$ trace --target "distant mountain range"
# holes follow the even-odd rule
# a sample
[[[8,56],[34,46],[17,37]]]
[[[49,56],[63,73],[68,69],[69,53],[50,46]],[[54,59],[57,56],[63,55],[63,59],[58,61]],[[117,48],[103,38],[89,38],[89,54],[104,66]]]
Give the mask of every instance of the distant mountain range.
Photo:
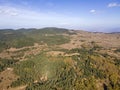
[[[98,30],[98,28],[94,29],[95,28],[92,29],[88,30],[90,29],[84,30],[81,31],[85,31],[98,33],[120,33],[120,28],[114,28],[106,29],[108,28],[104,29],[104,30],[99,28]],[[36,28],[27,28],[13,29],[0,29],[1,30],[14,30],[25,31],[29,30],[27,31],[38,30],[42,30],[42,29],[47,30],[53,29],[54,31],[55,29],[62,30],[60,29],[67,30],[82,30],[80,29],[67,29],[63,28],[51,27],[46,27],[44,28],[40,28],[40,29]]]

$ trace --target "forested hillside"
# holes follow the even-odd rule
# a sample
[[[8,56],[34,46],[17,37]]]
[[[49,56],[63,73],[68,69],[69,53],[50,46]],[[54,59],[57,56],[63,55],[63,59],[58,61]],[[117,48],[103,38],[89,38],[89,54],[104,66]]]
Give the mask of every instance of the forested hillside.
[[[3,90],[120,90],[120,33],[101,33],[87,32],[79,30],[70,30],[59,28],[50,28],[36,29],[32,28],[34,29],[22,29],[14,30],[8,29],[4,30],[0,30],[0,89]]]

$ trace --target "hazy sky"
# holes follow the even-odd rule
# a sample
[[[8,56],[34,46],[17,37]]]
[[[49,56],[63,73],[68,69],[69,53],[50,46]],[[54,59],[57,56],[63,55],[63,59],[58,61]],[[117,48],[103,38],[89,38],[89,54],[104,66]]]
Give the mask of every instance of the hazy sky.
[[[52,27],[60,27],[78,29],[83,29],[97,31],[105,31],[105,30],[109,32],[110,31],[114,28],[120,28],[120,0],[0,0],[0,28],[33,28]],[[119,30],[117,29],[113,29],[117,31]]]

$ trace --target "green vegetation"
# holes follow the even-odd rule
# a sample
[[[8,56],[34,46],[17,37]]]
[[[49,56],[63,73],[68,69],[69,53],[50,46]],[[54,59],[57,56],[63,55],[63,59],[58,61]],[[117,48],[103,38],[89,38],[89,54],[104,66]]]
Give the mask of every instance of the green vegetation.
[[[63,57],[59,57],[59,59],[57,60],[57,59],[58,57],[54,58],[54,57],[49,58],[51,57],[47,57],[43,54],[39,54],[41,55],[37,56],[31,60],[24,61],[20,62],[22,63],[16,64],[15,69],[15,73],[21,77],[19,78],[14,82],[11,84],[11,87],[15,87],[17,86],[29,84],[31,85],[35,80],[40,81],[41,81],[41,77],[43,77],[43,82],[45,78],[44,76],[48,77],[47,78],[52,80],[53,77],[56,77],[56,74],[59,73],[58,70],[63,67],[64,69],[64,65],[65,65],[63,61],[60,59],[63,59]],[[52,60],[56,60],[58,61],[52,61]]]
[[[57,35],[53,36],[41,36],[39,39],[41,42],[46,43],[49,45],[58,45],[66,43],[67,43],[71,40],[69,38],[61,35]]]
[[[26,61],[22,62],[20,64],[16,64],[15,69],[15,73],[21,77],[19,78],[14,82],[11,84],[11,87],[14,87],[27,84],[33,82],[33,80],[34,76],[33,78],[34,72],[34,67],[33,69],[34,65],[34,62],[30,61]]]
[[[15,31],[17,30],[0,30],[0,52],[11,47],[19,48],[27,46],[32,46],[35,44],[33,43],[45,44],[45,43],[49,45],[57,45],[67,43],[71,40],[70,39],[68,36],[61,35],[65,33],[67,34],[71,34],[70,33],[67,29],[51,28],[44,28],[42,29],[22,29]]]
[[[79,55],[75,55],[71,57],[58,56],[56,57],[50,56],[46,56],[46,54],[45,53],[41,53],[41,54],[31,59],[32,60],[23,61],[15,66],[15,73],[21,77],[14,82],[13,82],[11,86],[14,87],[27,84],[26,90],[60,90],[58,89],[65,90],[74,90],[72,89],[79,90],[89,90],[93,89],[96,90],[98,89],[97,84],[98,80],[100,83],[102,79],[102,81],[103,87],[100,87],[104,89],[106,88],[109,90],[118,90],[120,89],[119,86],[120,84],[119,79],[120,81],[119,75],[119,71],[115,70],[114,69],[118,68],[115,66],[119,64],[117,64],[111,63],[109,59],[108,61],[108,57],[109,56],[105,57],[101,54],[97,53],[94,52],[94,49],[76,48],[68,51],[65,53],[79,53]],[[108,66],[106,66],[106,63],[108,63]],[[106,80],[109,80],[109,82],[106,82]],[[116,61],[117,62],[120,60]],[[110,70],[108,69],[111,68]]]
[[[7,49],[11,47],[20,48],[26,46],[32,46],[34,44],[34,40],[33,39],[26,36],[21,32],[20,31],[10,30],[0,30],[0,51],[1,51],[5,49]]]
[[[67,43],[71,40],[70,39],[68,36],[61,35],[64,34],[69,34],[69,31],[66,29],[52,28],[44,28],[42,29],[37,29],[39,30],[29,32],[24,35],[28,35],[27,36],[34,39],[37,43],[42,43],[40,44],[45,43],[49,45],[57,45]]]
[[[19,60],[6,59],[0,59],[0,72],[1,72],[7,68],[12,66]]]
[[[70,50],[59,47],[60,44],[64,44],[70,42],[70,38],[69,35],[72,35],[76,33],[71,33],[67,29],[52,28],[45,28],[41,29],[19,29],[18,31],[12,30],[5,30],[7,31],[1,30],[0,33],[0,52],[11,47],[20,48],[23,48],[14,51],[6,51],[6,55],[11,53],[11,59],[0,59],[0,72],[1,72],[10,67],[12,67],[14,72],[18,77],[16,80],[11,83],[11,87],[13,88],[26,85],[26,90],[120,90],[120,61],[119,57],[116,57],[103,52],[102,51],[106,50],[102,47],[98,46],[96,42],[92,41],[86,44],[86,42],[82,41],[84,45],[81,45],[81,48],[74,48]],[[41,45],[47,44],[47,46],[45,45],[46,49],[37,48],[37,45],[31,48],[26,46],[32,46],[36,43],[41,44],[43,44]],[[113,53],[119,54],[119,48],[115,50],[114,49]],[[28,60],[22,60],[20,59],[25,56],[25,57],[30,57],[26,59]],[[19,60],[20,61],[16,60],[13,59],[18,58]],[[34,55],[35,54],[37,50],[39,52],[38,53]],[[28,50],[29,51],[31,51],[29,56]],[[112,49],[110,49],[111,51],[112,53]],[[60,53],[62,52],[63,54]]]

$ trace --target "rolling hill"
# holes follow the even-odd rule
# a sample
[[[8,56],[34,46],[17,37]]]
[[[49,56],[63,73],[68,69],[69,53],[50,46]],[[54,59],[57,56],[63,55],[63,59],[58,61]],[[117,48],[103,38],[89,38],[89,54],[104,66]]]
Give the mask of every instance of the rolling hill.
[[[52,28],[46,27],[48,28],[37,29],[33,28],[29,29],[24,29],[24,28],[16,30],[8,29],[0,30],[0,89],[3,90],[59,90],[120,90],[120,33],[110,33],[88,32],[80,30],[67,30],[69,29],[50,27]]]

